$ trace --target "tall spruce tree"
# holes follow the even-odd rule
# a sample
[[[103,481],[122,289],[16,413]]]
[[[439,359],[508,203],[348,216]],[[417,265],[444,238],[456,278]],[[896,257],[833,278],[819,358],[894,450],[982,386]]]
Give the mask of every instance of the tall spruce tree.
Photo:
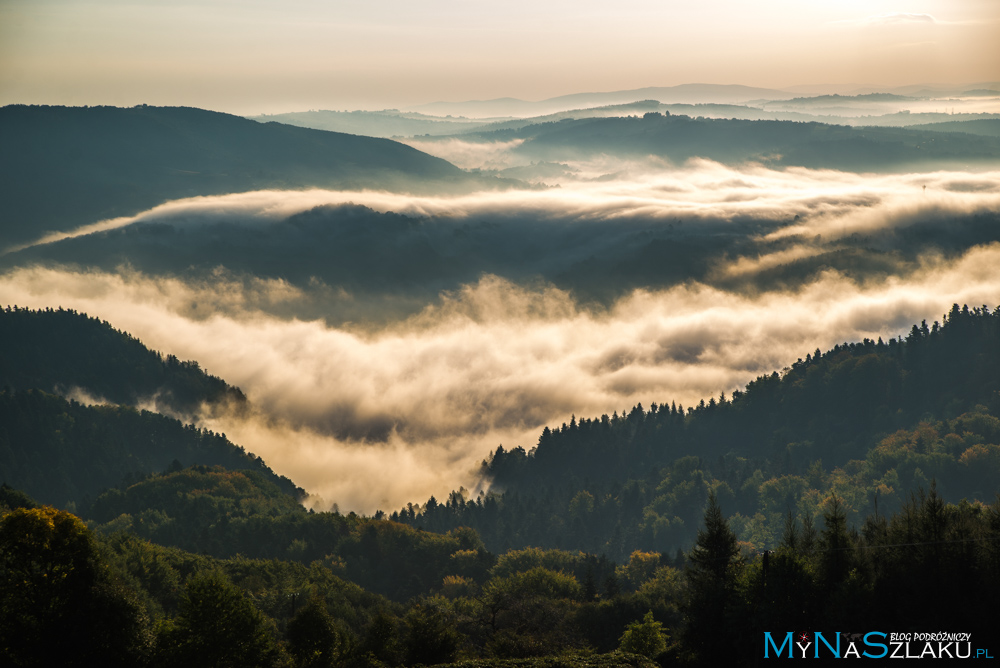
[[[718,665],[734,656],[733,636],[730,632],[737,602],[735,594],[735,577],[742,564],[736,535],[729,527],[713,490],[709,495],[704,517],[704,528],[699,531],[695,546],[688,555],[686,572],[689,584],[689,594],[686,607],[688,622],[684,635],[684,643],[687,649],[695,654],[701,664]]]

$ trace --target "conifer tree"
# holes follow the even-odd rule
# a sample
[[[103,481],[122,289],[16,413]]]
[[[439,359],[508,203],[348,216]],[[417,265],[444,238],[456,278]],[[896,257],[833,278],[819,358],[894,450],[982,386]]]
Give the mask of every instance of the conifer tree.
[[[704,518],[704,528],[698,532],[696,544],[688,555],[686,572],[689,584],[689,597],[685,604],[688,622],[684,637],[686,647],[707,665],[717,665],[727,658],[732,658],[733,646],[725,640],[733,636],[722,632],[728,628],[735,611],[736,601],[734,582],[737,571],[742,564],[736,534],[729,528],[713,490],[709,496]]]

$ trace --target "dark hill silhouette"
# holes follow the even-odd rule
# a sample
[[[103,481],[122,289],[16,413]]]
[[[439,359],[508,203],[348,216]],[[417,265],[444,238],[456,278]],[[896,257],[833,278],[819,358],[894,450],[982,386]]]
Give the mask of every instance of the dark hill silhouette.
[[[88,406],[37,390],[19,391],[1,390],[0,399],[0,481],[22,490],[41,502],[61,506],[71,503],[84,506],[104,489],[135,481],[155,472],[196,464],[222,466],[230,470],[252,470],[297,499],[305,497],[305,492],[285,477],[277,475],[258,457],[229,441],[224,435],[198,429],[162,415],[125,406],[105,405]]]
[[[577,419],[543,431],[534,449],[499,447],[483,464],[483,475],[492,481],[495,493],[469,501],[454,491],[444,505],[432,499],[422,506],[410,505],[389,517],[436,532],[467,525],[479,533],[490,550],[532,546],[604,553],[624,561],[633,550],[672,551],[690,546],[710,489],[723,497],[728,513],[741,513],[744,530],[752,534],[747,517],[779,529],[784,514],[811,514],[809,496],[823,498],[833,493],[850,497],[852,522],[866,514],[903,509],[910,495],[936,487],[945,499],[994,500],[1000,463],[992,454],[1000,450],[1000,308],[954,306],[941,323],[914,325],[907,337],[837,345],[831,350],[806,355],[781,373],[763,374],[740,391],[686,409],[673,403],[635,407],[621,415]]]
[[[33,310],[7,307],[0,312],[0,479],[46,503],[78,503],[125,479],[165,470],[170,465],[204,464],[256,471],[288,493],[300,498],[305,493],[286,478],[275,475],[262,460],[227,440],[224,436],[182,424],[178,419],[131,407],[148,401],[159,410],[177,413],[194,413],[204,404],[223,403],[237,410],[245,409],[246,401],[241,391],[202,371],[196,362],[184,362],[148,349],[137,339],[112,327],[109,323],[69,310]],[[77,388],[109,404],[89,406],[50,393],[71,391]]]
[[[1000,140],[955,133],[923,132],[910,129],[882,127],[855,127],[786,121],[760,121],[696,118],[649,113],[640,118],[592,118],[534,125],[511,131],[490,133],[472,133],[468,136],[500,140],[519,138],[526,139],[515,151],[525,157],[536,160],[557,161],[605,154],[622,157],[659,156],[679,163],[695,156],[727,163],[758,161],[775,166],[799,166],[864,172],[906,170],[921,167],[965,167],[1000,163]]]
[[[1000,119],[996,118],[979,119],[956,121],[947,121],[923,124],[912,126],[910,129],[926,131],[955,133],[956,132],[995,137],[1000,137]]]
[[[456,102],[436,102],[418,106],[414,110],[437,115],[453,114],[477,118],[512,116],[524,117],[555,113],[576,108],[632,103],[637,100],[652,99],[667,103],[741,103],[757,99],[780,100],[790,98],[792,94],[778,90],[737,85],[701,84],[694,83],[667,87],[647,87],[620,91],[575,93],[538,101],[527,101],[510,97],[487,100],[479,100]]]
[[[138,339],[115,329],[107,322],[70,310],[59,309],[33,310],[15,307],[0,308],[0,386],[18,390],[39,389],[46,392],[66,393],[78,388],[95,399],[118,404],[152,403],[160,410],[172,413],[190,414],[196,412],[203,404],[224,403],[241,407],[246,401],[241,391],[200,369],[197,362],[181,361],[172,355],[162,355],[145,347]]]
[[[48,231],[61,231],[106,218],[134,214],[170,199],[264,189],[339,188],[363,188],[413,191],[469,187],[473,178],[447,162],[393,141],[254,121],[232,115],[192,108],[170,107],[59,107],[12,105],[0,109],[0,192],[5,203],[0,216],[0,247],[35,240]]]

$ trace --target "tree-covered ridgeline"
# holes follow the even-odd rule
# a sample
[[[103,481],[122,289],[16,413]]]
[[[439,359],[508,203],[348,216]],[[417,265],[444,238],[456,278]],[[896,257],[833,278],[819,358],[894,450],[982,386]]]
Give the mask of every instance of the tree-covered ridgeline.
[[[261,458],[230,442],[224,435],[201,429],[160,414],[119,405],[86,405],[38,390],[0,390],[0,480],[25,491],[43,502],[82,508],[104,490],[173,466],[178,467],[196,464],[223,466],[233,470],[248,469],[271,481],[290,497],[304,498],[305,492],[288,479],[273,472]]]
[[[0,386],[18,390],[34,389],[65,394],[80,390],[95,401],[134,406],[150,403],[160,412],[194,415],[206,404],[224,404],[238,409],[246,404],[246,399],[240,390],[205,372],[196,361],[181,361],[176,356],[151,350],[138,339],[125,332],[117,330],[109,323],[69,309],[26,309],[15,305],[0,309]]]
[[[1000,144],[993,137],[985,138],[959,132],[937,133],[915,128],[859,127],[813,122],[709,118],[649,111],[639,116],[596,118],[570,118],[490,131],[488,127],[461,136],[488,141],[521,140],[513,151],[524,158],[560,162],[603,155],[624,158],[645,158],[657,156],[679,164],[691,158],[700,157],[728,164],[759,163],[776,166],[792,166],[862,172],[900,172],[933,165],[938,169],[945,165],[995,164],[1000,156]]]
[[[394,141],[290,126],[278,123],[260,123],[229,114],[187,107],[75,107],[32,105],[0,106],[0,167],[5,205],[0,214],[0,246],[34,241],[51,231],[65,231],[106,219],[137,214],[169,200],[271,189],[376,188],[403,191],[460,191],[491,184],[467,174],[450,163]]]
[[[992,500],[1000,469],[1000,309],[954,306],[939,323],[914,325],[906,337],[839,345],[824,353],[818,350],[780,372],[760,376],[740,391],[686,408],[675,403],[636,407],[624,414],[577,420],[543,431],[534,449],[499,447],[483,464],[483,476],[492,481],[494,493],[472,500],[460,490],[441,503],[435,499],[391,514],[393,519],[439,532],[461,525],[475,528],[490,549],[499,551],[531,545],[604,553],[619,561],[635,550],[670,551],[690,546],[710,491],[714,491],[729,510],[742,538],[761,548],[776,545],[785,512],[816,518],[823,498],[834,491],[844,499],[849,518],[855,522],[879,508],[884,512],[900,509],[910,493],[936,479],[944,498]]]
[[[839,346],[750,384],[746,391],[690,409],[656,407],[549,430],[533,453],[499,451],[510,460],[508,491],[469,500],[463,492],[388,516],[309,512],[294,501],[266,467],[225,440],[168,418],[119,406],[86,406],[32,389],[0,392],[11,418],[0,421],[6,457],[17,463],[33,456],[37,471],[108,471],[117,457],[146,457],[170,439],[143,441],[149,433],[180,434],[182,445],[232,457],[216,467],[171,460],[153,475],[137,467],[107,490],[76,506],[87,522],[0,485],[0,656],[12,665],[88,665],[94,655],[115,666],[229,665],[386,667],[426,665],[639,667],[754,663],[761,655],[763,631],[893,629],[899,631],[963,630],[981,639],[992,633],[992,601],[1000,592],[1000,498],[996,497],[1000,444],[996,383],[998,310],[954,308],[938,326],[917,326],[904,339]],[[810,419],[774,417],[767,410],[790,411],[821,399],[859,411],[841,392],[868,397],[871,423],[845,446],[823,435],[840,422],[820,404]],[[603,478],[589,478],[570,450],[589,424],[617,437],[587,452],[619,465]],[[709,442],[714,459],[697,455],[698,435],[731,433],[730,420],[745,426],[747,436],[727,450],[724,438]],[[552,443],[561,443],[541,465],[568,469],[544,485],[537,456]],[[73,653],[43,640],[72,625]],[[629,469],[627,452],[643,453],[648,471]],[[86,452],[113,453],[88,463]]]
[[[619,567],[581,553],[531,548],[490,557],[490,567],[458,575],[465,550],[452,553],[454,573],[398,603],[370,593],[341,577],[330,559],[301,563],[291,559],[220,558],[162,546],[125,531],[93,532],[70,513],[36,505],[29,498],[4,486],[0,491],[0,654],[14,665],[83,665],[99,654],[111,665],[154,666],[206,665],[396,667],[462,662],[468,666],[603,666],[704,665],[753,665],[762,652],[763,632],[896,630],[904,633],[956,628],[983,642],[993,632],[991,605],[1000,590],[1000,502],[945,504],[933,486],[910,497],[899,513],[867,515],[859,526],[848,524],[841,498],[827,496],[816,524],[788,517],[778,547],[765,553],[748,549],[725,519],[724,507],[711,495],[695,544],[680,563],[661,554],[636,552]],[[69,623],[77,639],[73,650],[44,640]],[[107,633],[107,619],[114,618],[116,633]],[[411,568],[422,555],[410,554]]]
[[[101,320],[72,310],[47,308],[36,310],[10,306],[0,310],[0,480],[22,489],[43,502],[81,507],[107,488],[163,470],[169,466],[212,465],[256,471],[279,485],[284,492],[301,499],[306,493],[284,477],[276,475],[261,459],[230,442],[224,435],[187,425],[171,417],[136,407],[149,406],[162,413],[192,417],[205,410],[247,411],[248,403],[240,390],[201,369],[198,363],[150,350],[139,340]],[[106,403],[87,406],[65,396]]]
[[[158,544],[167,545],[219,558],[241,556],[259,559],[285,559],[307,564],[319,561],[335,573],[374,592],[401,602],[440,586],[445,576],[476,577],[490,569],[494,559],[483,547],[475,531],[459,527],[443,534],[421,531],[402,524],[350,514],[308,511],[261,474],[251,471],[231,471],[218,467],[197,466],[151,476],[121,488],[110,489],[97,497],[83,515],[92,520],[102,533],[125,531]]]

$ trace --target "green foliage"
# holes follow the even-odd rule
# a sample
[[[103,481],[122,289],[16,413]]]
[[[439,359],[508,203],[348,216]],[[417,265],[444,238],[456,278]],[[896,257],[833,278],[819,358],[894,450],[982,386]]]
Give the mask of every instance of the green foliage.
[[[290,559],[306,564],[321,560],[341,575],[377,593],[402,601],[441,587],[447,575],[484,579],[494,561],[472,529],[457,528],[444,535],[418,530],[393,522],[329,513],[309,512],[260,474],[248,471],[235,471],[200,466],[149,477],[122,490],[110,490],[95,500],[91,514],[102,523],[100,530],[110,532],[126,530],[153,541],[223,558],[239,555],[261,559]]]
[[[743,394],[689,412],[659,406],[545,432],[533,454],[497,451],[491,463],[510,477],[511,492],[469,500],[464,492],[393,515],[398,521],[306,512],[265,473],[198,466],[143,478],[98,496],[89,512],[102,526],[97,538],[70,514],[40,507],[14,489],[0,488],[0,554],[3,649],[21,665],[71,665],[97,655],[110,664],[273,665],[288,661],[282,642],[300,665],[398,666],[484,656],[502,666],[514,661],[588,663],[581,651],[632,650],[663,658],[663,626],[677,630],[676,656],[711,665],[742,659],[766,629],[828,625],[909,628],[955,628],[989,634],[990,604],[1000,593],[1000,501],[985,505],[1000,473],[1000,421],[995,397],[996,313],[954,309],[944,327],[915,331],[906,342],[862,345],[814,356],[780,376],[761,377]],[[0,393],[10,406],[53,405],[4,425],[49,424],[46,438],[63,439],[89,417],[71,404],[39,392]],[[540,534],[561,545],[576,542],[612,548],[622,565],[573,549],[525,547],[493,556],[473,528],[452,524],[459,517],[472,523],[495,521],[490,540],[523,541]],[[67,629],[78,653],[66,658],[57,645],[37,641],[54,628]],[[864,425],[844,424],[815,408],[820,399],[852,411]],[[528,480],[560,468],[561,487],[543,485],[544,497],[525,492]],[[867,401],[881,402],[874,412],[836,393],[862,382]],[[936,406],[928,386],[949,402],[940,413],[912,419],[913,406]],[[962,361],[958,351],[972,351],[984,372],[947,373]],[[665,549],[683,543],[702,524],[688,556],[669,557]],[[608,475],[584,486],[578,477],[604,460]],[[724,449],[737,428],[746,430],[747,452]],[[903,373],[941,384],[892,385]],[[139,414],[104,409],[112,424]],[[152,648],[149,617],[158,621],[160,646]],[[849,437],[839,452],[824,429]],[[944,498],[969,491],[971,500],[949,505]],[[616,468],[633,479],[615,482]],[[702,457],[684,450],[702,444]],[[737,510],[728,521],[720,506]]]
[[[584,556],[580,553],[574,554],[559,550],[546,550],[530,547],[523,549],[509,551],[497,558],[497,562],[489,574],[493,577],[506,577],[519,573],[523,573],[538,568],[562,572],[575,572]]]
[[[633,551],[671,552],[692,545],[709,490],[730,509],[739,538],[758,550],[776,547],[786,512],[810,522],[821,518],[825,499],[834,494],[840,499],[848,523],[858,523],[868,513],[899,511],[910,493],[935,481],[946,499],[992,499],[1000,469],[1000,310],[953,306],[940,325],[916,325],[905,338],[838,345],[826,352],[816,351],[780,373],[764,374],[727,399],[688,409],[674,405],[636,406],[626,414],[574,420],[572,424],[542,430],[536,449],[497,449],[483,464],[483,472],[506,492],[451,506],[392,514],[401,522],[445,530],[459,521],[479,532],[488,548],[500,552],[532,545],[541,549],[582,550],[625,562]]]
[[[582,590],[574,576],[537,566],[526,571],[492,578],[483,588],[479,601],[478,624],[488,632],[487,650],[493,655],[502,658],[537,656],[579,645],[581,640],[569,619],[569,613],[574,607],[574,602],[581,598]]]
[[[407,632],[405,642],[405,664],[411,666],[420,664],[433,665],[452,662],[455,658],[460,639],[450,620],[441,610],[434,606],[418,604],[411,608],[406,616]]]
[[[272,666],[281,664],[282,654],[276,640],[273,624],[219,570],[198,574],[190,579],[181,598],[178,617],[160,630],[161,650],[167,664],[210,668]]]
[[[704,518],[704,528],[700,530],[694,547],[688,555],[687,577],[689,585],[689,597],[685,604],[687,623],[684,634],[685,645],[703,659],[711,663],[732,656],[733,638],[730,634],[720,636],[717,631],[720,626],[724,628],[736,614],[736,582],[738,573],[742,566],[736,536],[729,527],[713,493],[711,494]]]
[[[694,547],[687,556],[689,567],[689,578],[696,583],[705,582],[723,582],[730,577],[730,570],[738,564],[739,549],[736,535],[731,531],[714,494],[710,494],[704,517],[704,528],[700,530]]]
[[[4,514],[0,520],[0,653],[15,666],[92,666],[96,662],[111,666],[133,666],[146,664],[152,647],[152,637],[145,612],[133,593],[124,587],[100,556],[90,533],[79,519],[69,513],[46,507],[20,508]]]
[[[661,554],[650,552],[643,552],[637,550],[630,555],[628,563],[617,570],[620,580],[624,580],[632,590],[637,590],[654,577],[661,565]]]
[[[372,663],[394,665],[399,664],[401,652],[397,621],[383,610],[374,616],[364,634],[357,653],[369,660],[364,663]]]
[[[322,600],[314,597],[288,622],[286,633],[291,654],[295,657],[297,665],[301,668],[330,668],[340,656],[342,647],[342,640]]]
[[[652,611],[648,611],[642,620],[630,623],[621,638],[619,648],[624,652],[641,655],[650,658],[654,658],[666,651],[667,643],[667,637],[662,624],[654,619]]]
[[[22,509],[30,509],[37,508],[38,504],[27,494],[3,483],[0,486],[0,512],[9,510]]]
[[[177,458],[191,464],[221,465],[231,470],[241,469],[252,470],[278,485],[289,496],[302,494],[288,479],[277,476],[258,458],[245,452],[222,435],[199,429],[163,415],[121,406],[87,406],[36,390],[0,391],[0,421],[5,427],[0,433],[0,478],[40,500],[62,505],[71,500],[82,506],[84,499],[95,496],[104,489],[166,469]]]
[[[185,529],[224,518],[233,519],[255,517],[265,518],[306,513],[300,504],[263,476],[253,471],[229,471],[221,467],[196,466],[187,469],[150,477],[123,490],[112,489],[96,497],[88,513],[98,522],[108,522],[125,513],[140,517],[151,510],[159,511],[161,522],[179,521]],[[137,532],[152,537],[159,527],[148,523],[136,527]],[[174,540],[162,537],[158,542],[170,544]]]

